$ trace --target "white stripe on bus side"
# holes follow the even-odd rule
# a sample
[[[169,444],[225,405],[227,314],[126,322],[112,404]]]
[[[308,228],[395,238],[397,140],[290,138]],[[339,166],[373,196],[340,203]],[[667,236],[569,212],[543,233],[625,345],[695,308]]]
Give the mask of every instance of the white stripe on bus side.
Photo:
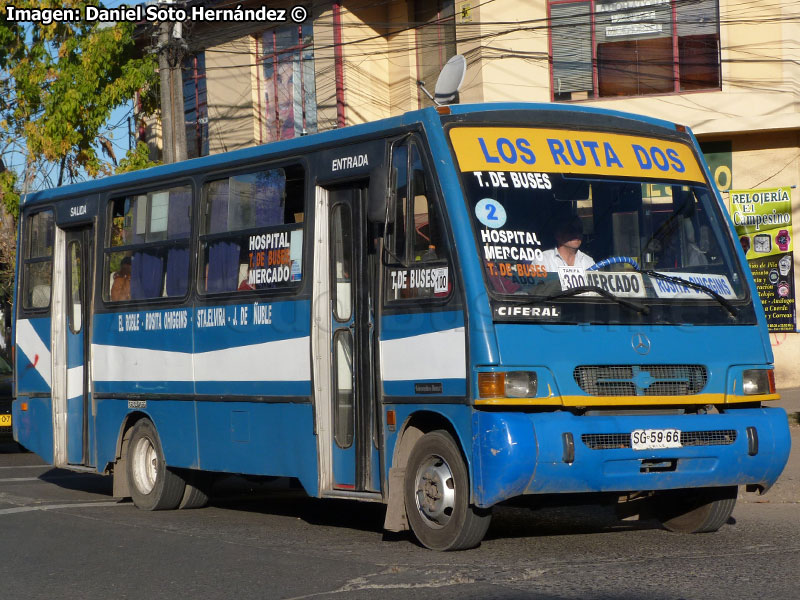
[[[302,337],[245,346],[241,346],[195,354],[117,346],[93,345],[93,376],[95,381],[192,381],[194,371],[194,380],[207,382],[224,381],[310,381],[310,337]]]
[[[69,399],[84,395],[83,394],[84,390],[84,369],[83,365],[79,365],[79,366],[68,369],[67,376],[67,393],[66,397]]]
[[[384,381],[397,381],[443,379],[466,379],[465,327],[457,328],[414,336],[380,341],[382,377]]]
[[[48,386],[52,386],[51,361],[51,354],[50,350],[44,343],[28,319],[18,320],[16,327],[16,342],[20,349],[32,364],[35,364],[35,368],[42,377]]]
[[[100,345],[92,344],[92,369],[95,381],[192,381],[192,355],[187,353],[117,346]]]

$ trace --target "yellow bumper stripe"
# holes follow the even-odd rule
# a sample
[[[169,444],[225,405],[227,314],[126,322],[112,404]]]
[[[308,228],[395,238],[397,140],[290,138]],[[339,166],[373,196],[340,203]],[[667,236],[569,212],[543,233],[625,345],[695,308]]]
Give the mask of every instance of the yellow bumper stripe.
[[[705,405],[774,401],[780,399],[780,394],[774,394],[742,396],[719,394],[700,394],[688,396],[623,396],[605,397],[583,396],[553,396],[537,398],[484,398],[475,400],[475,404],[481,406],[568,406],[572,407],[605,406],[642,406],[665,405]]]

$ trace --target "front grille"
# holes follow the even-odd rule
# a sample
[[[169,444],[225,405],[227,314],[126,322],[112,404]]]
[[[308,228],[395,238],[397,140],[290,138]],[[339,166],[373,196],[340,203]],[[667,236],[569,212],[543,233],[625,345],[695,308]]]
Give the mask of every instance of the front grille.
[[[681,442],[683,446],[700,446],[723,445],[731,445],[737,440],[737,434],[736,430],[713,430],[711,431],[703,431],[681,432]]]
[[[705,387],[707,380],[707,368],[702,365],[603,365],[591,366],[585,365],[576,367],[573,373],[575,381],[584,392],[591,396],[680,396],[697,394]]]
[[[731,445],[736,441],[737,435],[736,430],[711,430],[707,431],[681,431],[681,446],[698,446]],[[631,433],[616,433],[600,434],[581,434],[581,440],[586,446],[593,450],[620,449],[631,448]]]

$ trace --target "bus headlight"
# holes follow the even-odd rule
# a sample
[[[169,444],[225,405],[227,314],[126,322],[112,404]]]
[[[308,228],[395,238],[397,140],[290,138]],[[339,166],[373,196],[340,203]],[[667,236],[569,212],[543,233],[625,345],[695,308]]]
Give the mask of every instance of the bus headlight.
[[[749,369],[743,371],[743,382],[742,389],[744,395],[751,395],[774,394],[775,388],[774,371],[770,369]]]
[[[478,374],[478,389],[480,398],[490,398],[513,397],[519,398],[534,397],[537,391],[537,376],[535,372],[527,371],[509,371],[507,372],[486,372]]]

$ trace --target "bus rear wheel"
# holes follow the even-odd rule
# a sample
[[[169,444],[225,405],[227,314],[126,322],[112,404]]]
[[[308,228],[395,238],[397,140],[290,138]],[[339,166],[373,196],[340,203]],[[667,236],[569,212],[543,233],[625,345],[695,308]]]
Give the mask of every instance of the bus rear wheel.
[[[440,430],[425,434],[412,449],[406,469],[404,488],[405,506],[410,526],[420,543],[430,549],[441,551],[468,549],[479,545],[487,530],[491,519],[491,509],[480,509],[469,504],[470,491],[467,469],[458,447],[448,432]]]
[[[127,474],[132,499],[137,508],[145,510],[167,510],[177,508],[183,498],[186,485],[184,480],[167,468],[157,432],[152,422],[147,419],[140,419],[133,427],[128,447]]]
[[[715,532],[727,522],[731,515],[735,506],[738,490],[737,486],[725,487],[686,489],[657,492],[654,498],[655,516],[667,530],[682,533],[702,533]]]
[[[178,506],[179,509],[191,509],[204,507],[208,504],[209,498],[209,493],[212,483],[212,477],[208,473],[200,471],[182,471],[180,474],[185,483],[185,490],[182,498]]]

